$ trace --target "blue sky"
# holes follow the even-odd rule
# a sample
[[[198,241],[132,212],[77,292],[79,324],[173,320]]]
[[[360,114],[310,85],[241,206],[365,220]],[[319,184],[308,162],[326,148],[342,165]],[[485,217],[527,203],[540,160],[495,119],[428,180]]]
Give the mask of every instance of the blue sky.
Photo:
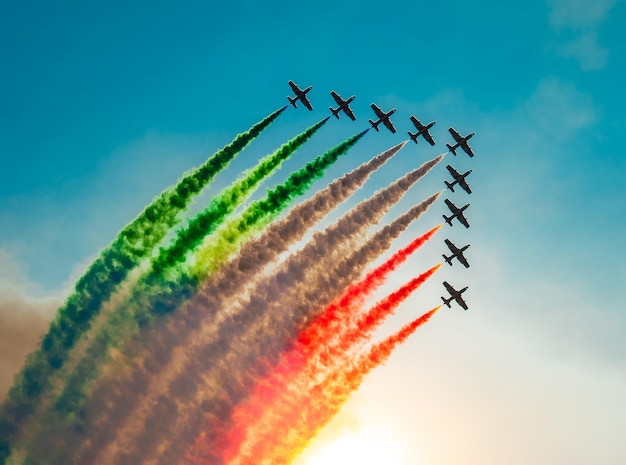
[[[423,121],[438,120],[433,130],[438,146],[410,145],[381,172],[361,196],[443,151],[449,125],[463,132],[477,131],[472,143],[476,158],[446,157],[459,170],[471,169],[472,196],[447,194],[459,203],[469,201],[470,230],[444,227],[439,236],[470,244],[471,270],[443,268],[439,277],[470,286],[469,313],[443,312],[376,375],[351,407],[359,419],[387,415],[395,435],[422,430],[429,463],[485,463],[525,461],[588,463],[593,450],[602,447],[606,465],[626,451],[613,436],[626,403],[626,347],[623,340],[626,269],[623,248],[626,215],[624,79],[626,68],[626,43],[623,30],[626,7],[620,0],[552,0],[499,2],[268,2],[132,2],[18,2],[1,6],[0,29],[0,288],[20,291],[26,299],[63,296],[84,267],[151,198],[238,133],[287,102],[287,79],[312,88],[313,112],[290,109],[217,180],[217,189],[256,159],[326,115],[332,88],[346,97],[353,94],[357,122],[331,120],[301,153],[306,160],[365,127],[371,101],[386,109],[396,106],[397,135],[369,133],[346,160],[342,160],[324,182],[404,138],[412,113]],[[459,439],[458,457],[445,448],[443,414],[447,424],[473,426],[501,442],[502,450]],[[414,399],[420,384],[413,373],[419,360],[429,381],[423,392],[440,394],[426,407]],[[384,412],[371,413],[369,405],[385,405],[384,394],[396,384],[412,387]],[[440,284],[437,280],[413,301],[422,309],[437,302]],[[415,195],[421,197],[441,188],[445,164]],[[440,205],[412,233],[437,224],[444,207]],[[424,251],[423,261],[435,262],[444,250],[440,243]],[[528,450],[513,452],[516,437],[528,437]],[[271,184],[303,162],[292,159]],[[415,405],[409,414],[395,404],[403,399]],[[410,265],[396,278],[397,285],[414,271]],[[505,435],[503,423],[518,434]],[[408,197],[395,213],[416,199]],[[552,435],[551,445],[538,438]],[[418,256],[412,266],[425,267]]]

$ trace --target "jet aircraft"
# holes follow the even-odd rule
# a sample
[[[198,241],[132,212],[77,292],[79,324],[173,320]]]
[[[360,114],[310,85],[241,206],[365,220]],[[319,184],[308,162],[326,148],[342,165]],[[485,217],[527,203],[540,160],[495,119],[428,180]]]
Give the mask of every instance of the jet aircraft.
[[[447,299],[442,296],[441,298],[446,305],[451,309],[451,305],[452,300],[455,300],[457,304],[461,306],[464,310],[468,310],[468,307],[461,294],[466,291],[469,287],[465,287],[458,291],[453,288],[450,284],[445,281],[442,283],[450,295]]]
[[[396,110],[395,108],[388,112],[383,112],[376,104],[372,103],[371,107],[379,119],[375,122],[370,119],[369,121],[373,128],[377,131],[379,131],[378,126],[381,122],[393,133],[397,132],[391,121],[390,117]]]
[[[449,189],[454,193],[454,185],[457,184],[469,194],[472,192],[465,178],[473,171],[469,170],[463,174],[459,174],[451,165],[447,165],[446,167],[455,180],[451,183],[444,181],[444,182]]]
[[[456,257],[460,263],[464,265],[466,269],[470,267],[469,263],[463,253],[470,246],[469,244],[459,248],[453,243],[449,240],[445,238],[445,242],[449,249],[452,254],[449,258],[446,254],[442,255],[445,261],[452,267],[452,260]]]
[[[462,225],[463,224],[468,229],[470,226],[467,220],[463,214],[463,211],[471,204],[467,204],[459,209],[454,203],[447,199],[444,200],[446,204],[452,213],[450,217],[443,215],[443,217],[448,224],[452,227],[452,220],[456,217]]]
[[[338,106],[336,109],[329,107],[330,110],[335,117],[339,120],[339,112],[343,110],[346,115],[352,120],[354,121],[356,118],[352,110],[350,109],[349,104],[355,99],[354,95],[346,100],[342,99],[335,91],[331,91],[331,95],[334,99]]]
[[[289,84],[296,95],[294,98],[287,96],[290,103],[294,108],[298,108],[297,107],[296,103],[299,99],[307,109],[312,110],[312,106],[306,95],[312,88],[312,86],[307,87],[306,89],[302,90],[292,81],[290,79]]]
[[[476,133],[473,132],[466,136],[462,136],[454,129],[451,126],[448,130],[456,141],[456,145],[452,146],[450,144],[446,144],[449,150],[456,156],[456,149],[460,147],[472,158],[474,154],[467,141]]]
[[[408,132],[408,134],[413,141],[417,144],[418,142],[418,138],[421,134],[425,140],[430,143],[431,147],[435,145],[435,141],[429,132],[429,130],[436,122],[434,121],[424,126],[418,119],[413,116],[410,116],[410,119],[416,128],[418,130],[414,133]]]

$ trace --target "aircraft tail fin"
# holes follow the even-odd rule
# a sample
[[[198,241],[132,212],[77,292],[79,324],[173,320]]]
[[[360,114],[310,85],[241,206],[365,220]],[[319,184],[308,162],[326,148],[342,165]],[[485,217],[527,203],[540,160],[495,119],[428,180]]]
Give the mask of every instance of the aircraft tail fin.
[[[411,140],[413,140],[417,145],[418,141],[418,134],[416,133],[412,133],[409,131],[408,130],[408,134]]]
[[[452,266],[452,259],[455,257],[453,256],[448,257],[444,254],[442,254],[442,256],[447,263],[451,266]]]
[[[287,96],[288,99],[291,105],[293,105],[294,108],[297,108],[296,102],[297,100],[297,98],[292,98],[289,96]]]
[[[453,225],[452,222],[452,218],[453,220],[454,216],[447,217],[446,215],[442,215],[446,222],[451,226]]]
[[[378,124],[381,122],[375,122],[371,119],[369,119],[369,121],[373,128],[378,132],[379,131]]]
[[[329,109],[334,116],[338,119],[340,119],[339,113],[339,109],[335,109],[331,107],[329,107]]]
[[[450,144],[446,144],[446,145],[450,152],[452,152],[456,157],[456,147],[451,146]]]
[[[448,181],[444,181],[444,182],[449,189],[453,192],[454,192],[453,184],[449,183]]]
[[[448,308],[451,308],[451,304],[450,304],[452,300],[452,297],[448,299],[446,299],[443,297],[441,297],[441,298],[444,303],[444,304],[448,306]]]

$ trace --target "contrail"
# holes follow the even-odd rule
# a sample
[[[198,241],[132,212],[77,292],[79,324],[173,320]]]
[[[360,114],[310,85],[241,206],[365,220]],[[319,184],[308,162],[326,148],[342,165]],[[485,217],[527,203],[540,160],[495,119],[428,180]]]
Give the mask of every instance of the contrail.
[[[268,193],[265,199],[254,202],[238,217],[228,221],[209,238],[209,244],[216,252],[209,257],[213,267],[225,260],[225,256],[257,229],[259,224],[263,226],[289,204],[295,196],[302,193],[317,179],[321,177],[326,169],[360,140],[366,131],[346,140],[309,163],[303,168],[291,174],[284,183]],[[281,227],[270,226],[270,230],[282,231],[281,236],[286,237],[287,231],[291,233],[294,241],[305,232],[298,233],[298,228],[294,228],[292,223],[297,216],[305,215],[308,221],[314,221],[333,208],[358,188],[372,172],[389,159],[397,150],[376,157],[355,170],[332,183],[320,193],[327,198],[324,202],[320,201],[320,194],[296,207],[284,222],[280,222]],[[137,367],[131,389],[115,388],[117,401],[110,399],[112,392],[108,393],[112,413],[109,418],[119,421],[133,410],[130,405],[126,408],[118,410],[120,403],[128,403],[142,391],[137,382],[137,373],[143,373],[145,377],[156,378],[155,382],[162,380],[161,372],[147,371]],[[92,443],[103,445],[118,428],[109,425]],[[163,353],[164,346],[159,342],[157,351],[149,354]],[[257,244],[259,249],[269,250],[266,244]],[[87,455],[92,456],[94,450],[101,446],[94,446]],[[181,346],[186,340],[185,336],[179,336]],[[145,387],[154,383],[145,381],[140,384]],[[110,423],[99,418],[98,423],[106,425]],[[156,365],[149,361],[143,361],[151,366]],[[159,340],[163,340],[163,334],[158,334]],[[163,327],[156,330],[162,333]]]
[[[239,453],[228,461],[229,465],[241,465],[288,464],[300,453],[325,424],[336,415],[348,398],[361,384],[366,375],[388,359],[395,347],[402,343],[421,326],[427,322],[442,306],[438,306],[405,326],[401,330],[375,345],[355,363],[340,368],[322,382],[309,391],[309,395],[302,398],[300,403],[283,408],[279,405],[266,406],[267,409],[280,410],[275,415],[277,420],[270,430],[261,425],[265,434],[256,434],[253,430],[247,438],[249,442],[244,448],[239,449]]]
[[[180,219],[180,214],[185,211],[191,200],[241,151],[277,118],[286,107],[282,107],[245,132],[239,135],[228,145],[216,153],[197,169],[185,176],[172,188],[167,189],[130,223],[124,227],[113,242],[101,252],[77,283],[74,291],[60,309],[47,334],[42,340],[39,349],[28,357],[25,366],[17,376],[0,410],[0,462],[5,460],[10,454],[12,440],[18,433],[25,420],[33,413],[41,393],[48,389],[51,376],[63,365],[68,352],[88,328],[93,317],[98,314],[101,303],[109,298],[119,283],[125,279],[129,271],[152,252],[154,248]]]
[[[381,285],[388,276],[392,272],[439,230],[443,225],[439,224],[426,233],[418,237],[390,257],[385,263],[368,273],[365,278],[350,285],[344,294],[338,298],[325,309],[316,319],[316,328],[323,331],[330,326],[343,326],[346,320],[354,316],[357,309],[363,304],[365,300],[377,287]],[[306,345],[315,346],[314,340],[306,340],[315,335],[310,326],[299,334],[298,340]]]
[[[386,275],[394,269],[438,230],[441,225],[414,240],[406,247],[400,250],[360,281],[350,286],[344,294],[329,306],[300,333],[289,350],[280,354],[278,363],[267,376],[255,381],[255,388],[242,404],[236,406],[232,418],[232,424],[221,421],[203,428],[204,432],[196,438],[194,448],[188,456],[204,458],[200,462],[228,462],[244,444],[249,430],[262,428],[266,432],[274,429],[274,423],[280,419],[277,412],[281,403],[290,402],[285,410],[296,409],[303,402],[318,381],[328,375],[328,371],[350,362],[357,347],[370,338],[375,328],[439,268],[440,264],[423,273],[383,300],[365,314],[357,318],[357,314],[364,303],[363,297],[370,294],[382,281]],[[211,436],[215,437],[215,443],[207,443],[206,439]]]
[[[326,169],[334,163],[341,156],[346,154],[368,131],[368,129],[348,139],[317,158],[300,170],[293,173],[284,183],[269,191],[265,199],[254,202],[239,216],[225,223],[216,234],[208,238],[201,248],[195,255],[196,266],[194,271],[195,275],[201,278],[213,272],[226,261],[228,257],[238,250],[240,244],[247,240],[253,234],[259,232],[266,228],[292,201],[296,197],[303,194],[312,184],[316,180],[322,177]]]
[[[325,118],[280,147],[276,151],[260,160],[254,168],[243,173],[241,177],[213,198],[206,209],[189,222],[187,227],[177,232],[175,240],[169,247],[161,249],[158,255],[152,260],[150,270],[139,279],[132,289],[130,297],[109,314],[104,323],[92,329],[93,337],[73,371],[65,380],[65,387],[55,403],[53,409],[40,433],[33,442],[43,444],[42,434],[60,438],[59,442],[68,439],[68,433],[64,433],[61,423],[70,429],[82,428],[84,421],[73,414],[83,407],[90,385],[102,370],[104,365],[111,363],[111,351],[121,347],[131,338],[137,336],[141,328],[146,326],[163,313],[171,311],[193,291],[193,283],[167,276],[167,272],[184,259],[186,251],[192,249],[208,234],[212,233],[223,220],[248,198],[256,187],[320,129],[329,118]],[[49,461],[52,454],[47,447],[43,452]]]
[[[209,207],[190,222],[186,228],[178,232],[176,239],[169,247],[163,249],[152,263],[152,271],[159,277],[163,276],[164,272],[172,268],[182,261],[187,252],[191,251],[207,236],[214,231],[227,215],[231,213],[248,198],[259,183],[275,171],[287,159],[308,140],[327,122],[330,116],[322,120],[280,147],[277,151],[261,160],[254,169],[248,172],[238,181],[211,200]]]
[[[406,144],[402,143],[380,154],[351,172],[334,181],[311,198],[298,205],[282,220],[269,226],[262,236],[244,245],[238,256],[224,267],[205,285],[202,293],[212,299],[213,308],[219,308],[221,300],[233,294],[239,286],[243,286],[249,279],[257,274],[257,270],[302,237],[308,229],[350,196],[368,179],[371,174],[385,163]],[[150,349],[148,359],[143,362],[143,366],[162,366],[177,356],[171,354],[173,347],[178,347],[185,352],[191,350],[185,345],[189,340],[202,341],[199,336],[189,335],[190,328],[198,327],[212,321],[211,313],[191,312],[187,305],[185,319],[177,318],[174,322],[182,323],[165,334],[161,334],[162,340],[168,342]],[[114,413],[109,417],[120,422],[133,410],[126,399],[146,386],[145,378],[159,373],[156,384],[168,388],[163,380],[179,374],[176,369],[180,363],[170,363],[175,371],[169,374],[138,367],[132,373],[138,373],[132,380],[117,384],[113,390],[121,402],[108,402]],[[94,450],[112,440],[111,434],[119,430],[119,426],[108,426],[95,442],[100,445],[84,456],[92,458],[86,462],[95,460]],[[311,167],[296,173],[293,179],[286,184],[293,182],[295,186],[304,185],[304,172],[311,174]],[[244,214],[245,224],[249,224],[249,219],[257,215],[251,205],[252,216]],[[275,205],[272,195],[267,195],[271,205]],[[347,141],[348,143],[361,135],[357,135]],[[276,192],[280,194],[284,190],[276,188]],[[145,413],[152,412],[152,408],[147,408]],[[314,162],[318,168],[322,164]],[[346,144],[340,144],[339,148]]]
[[[308,245],[281,265],[280,271],[258,284],[243,304],[219,313],[210,307],[214,297],[203,293],[194,305],[203,307],[206,314],[215,315],[216,324],[212,322],[202,328],[201,332],[189,336],[190,341],[202,341],[204,348],[199,352],[188,352],[187,367],[173,384],[185,383],[184,397],[162,399],[151,408],[163,420],[174,427],[175,432],[161,436],[169,445],[165,453],[159,453],[160,464],[179,458],[204,422],[200,405],[209,402],[224,418],[257,377],[264,374],[297,330],[299,322],[311,317],[345,289],[350,282],[358,277],[369,262],[387,249],[393,239],[424,212],[440,195],[435,194],[374,235],[362,253],[336,264],[337,258],[330,253],[337,243],[350,238],[350,226],[355,232],[366,228],[380,219],[386,210],[401,198],[403,192],[432,168],[442,157],[438,157],[412,172],[360,204],[324,232],[316,234]],[[142,434],[144,440],[157,441],[158,435],[148,427]],[[320,280],[320,269],[329,278],[325,283]],[[177,409],[172,409],[171,403],[177,404]],[[258,363],[260,357],[264,362]]]

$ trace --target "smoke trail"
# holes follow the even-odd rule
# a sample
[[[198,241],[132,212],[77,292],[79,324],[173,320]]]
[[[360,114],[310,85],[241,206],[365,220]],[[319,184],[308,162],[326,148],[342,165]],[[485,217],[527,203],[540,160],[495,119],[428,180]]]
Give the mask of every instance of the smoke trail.
[[[262,200],[252,203],[249,208],[238,217],[227,222],[215,235],[211,236],[195,256],[196,265],[194,275],[201,277],[215,271],[225,260],[229,256],[237,250],[239,245],[254,233],[262,230],[277,217],[284,208],[296,197],[303,194],[312,184],[316,180],[322,177],[326,169],[334,163],[340,156],[344,155],[367,133],[369,129],[347,139],[298,171],[291,174],[285,183],[268,192],[267,196]]]
[[[366,276],[363,280],[349,287],[343,296],[330,305],[301,332],[292,346],[280,355],[279,361],[268,376],[256,381],[254,389],[244,402],[234,409],[232,424],[222,422],[204,427],[216,437],[215,443],[205,443],[207,433],[196,438],[194,449],[189,455],[191,462],[196,457],[201,462],[229,462],[246,442],[248,431],[255,428],[266,432],[274,429],[274,422],[281,421],[278,412],[284,410],[297,409],[299,404],[305,401],[318,379],[328,376],[328,371],[350,363],[355,350],[372,335],[374,329],[439,268],[440,264],[425,272],[385,298],[353,324],[349,321],[365,302],[359,297],[374,290],[372,284],[396,266],[418,243],[422,243],[436,231],[437,227],[414,241]]]
[[[402,343],[418,328],[427,322],[442,306],[438,306],[405,326],[401,330],[375,345],[355,363],[340,368],[318,385],[311,389],[308,396],[304,396],[298,404],[283,408],[272,404],[272,410],[280,409],[278,421],[266,430],[266,434],[251,434],[250,444],[228,463],[232,465],[242,465],[285,464],[290,463],[306,446],[325,424],[335,416],[351,394],[360,386],[365,376],[373,369],[385,362],[397,346]]]
[[[221,269],[203,288],[202,295],[194,300],[209,300],[209,308],[219,309],[223,300],[231,296],[252,277],[257,275],[263,264],[269,262],[293,243],[302,238],[307,230],[351,195],[367,180],[372,173],[384,164],[404,146],[404,142],[380,154],[351,172],[334,181],[310,199],[299,204],[282,220],[269,226],[262,236],[244,245],[238,256]],[[191,328],[201,328],[207,321],[212,322],[213,313],[203,311],[205,306],[195,304],[184,307],[185,318],[177,318],[174,322],[180,323],[168,332],[161,333],[163,344],[151,347],[148,358],[143,361],[143,366],[135,367],[132,381],[117,384],[112,388],[103,388],[100,393],[94,393],[95,399],[115,397],[121,402],[107,402],[112,412],[110,418],[117,422],[104,429],[95,441],[96,445],[84,455],[94,462],[97,449],[112,440],[112,432],[120,431],[119,422],[123,421],[134,405],[126,400],[134,398],[131,393],[142,390],[147,384],[144,379],[159,373],[159,380],[149,386],[169,386],[164,381],[175,375],[180,375],[176,369],[180,363],[170,362],[177,357],[172,353],[172,347],[177,347],[185,353],[192,352],[192,348],[185,345],[188,341],[203,341],[202,337],[189,333]],[[166,366],[165,372],[153,369],[146,370],[145,366],[152,367]],[[155,408],[149,407],[144,410],[151,413]],[[149,402],[149,398],[143,398],[143,403]],[[294,178],[294,185],[296,179],[303,179],[299,175]],[[177,380],[182,380],[185,376],[179,376]]]
[[[160,277],[167,270],[172,268],[184,258],[187,252],[192,250],[208,235],[213,232],[224,219],[229,214],[249,196],[262,180],[267,177],[308,140],[327,122],[330,117],[326,117],[280,147],[277,151],[261,160],[254,169],[248,172],[238,181],[211,200],[207,209],[191,221],[186,228],[178,232],[176,239],[168,248],[162,248],[158,256],[151,264],[153,272]]]
[[[66,355],[90,324],[91,319],[98,313],[101,303],[108,299],[118,284],[124,280],[129,272],[142,258],[146,257],[163,238],[170,228],[178,222],[180,213],[186,209],[190,201],[241,151],[279,116],[286,107],[283,107],[253,126],[250,130],[237,136],[231,143],[216,153],[200,167],[180,180],[177,185],[163,192],[136,218],[121,231],[111,245],[104,249],[78,281],[74,291],[59,310],[46,335],[42,340],[39,349],[28,357],[24,367],[17,377],[0,411],[0,462],[4,461],[10,453],[10,442],[17,433],[23,420],[31,415],[41,393],[49,387],[51,375],[63,365]]]
[[[111,349],[119,347],[138,333],[141,327],[149,324],[160,314],[172,311],[180,303],[190,296],[194,289],[194,283],[166,274],[184,259],[186,251],[194,248],[206,234],[212,233],[228,214],[245,201],[257,186],[321,128],[329,118],[325,118],[259,161],[254,169],[248,170],[236,181],[211,200],[208,207],[189,223],[187,227],[177,232],[176,238],[168,248],[162,248],[151,264],[151,269],[135,284],[130,297],[110,314],[105,322],[93,330],[94,334],[84,354],[65,381],[65,388],[55,403],[53,413],[46,417],[46,424],[35,442],[41,444],[52,441],[43,439],[43,435],[60,438],[55,443],[62,454],[68,451],[61,436],[67,441],[68,433],[63,431],[61,424],[69,425],[70,429],[82,428],[84,423],[76,413],[82,410],[88,388],[101,371],[103,364],[111,363]],[[48,460],[53,455],[48,445],[43,452]]]
[[[317,330],[326,335],[327,328],[332,327],[341,328],[345,323],[345,319],[355,315],[355,311],[363,304],[365,300],[387,277],[393,271],[401,264],[414,252],[433,236],[443,226],[439,224],[401,249],[380,266],[370,272],[364,279],[349,286],[345,293],[328,306],[316,319],[315,324],[308,327],[298,335],[298,343],[312,347],[317,345],[315,341]]]
[[[406,213],[372,237],[367,246],[354,256],[337,264],[338,258],[329,253],[338,242],[350,239],[350,227],[355,233],[378,220],[389,207],[412,185],[406,182],[407,177],[415,182],[429,171],[442,157],[438,157],[417,170],[411,173],[357,206],[323,233],[318,233],[304,249],[291,257],[280,267],[280,271],[257,285],[243,307],[238,306],[216,315],[217,324],[206,325],[201,332],[190,336],[191,341],[201,341],[206,345],[200,352],[188,352],[189,360],[185,369],[173,384],[186,383],[184,393],[170,391],[167,398],[163,397],[153,408],[161,419],[174,426],[174,433],[160,436],[169,444],[167,452],[158,454],[163,464],[180,457],[204,423],[201,405],[208,403],[224,419],[257,378],[264,375],[275,363],[277,356],[297,333],[301,324],[327,305],[355,279],[359,276],[366,265],[389,247],[391,241],[424,212],[440,195],[435,194]],[[217,310],[210,307],[213,297],[203,293],[194,305],[212,316]],[[145,440],[157,441],[159,435],[148,429],[141,434]],[[136,463],[140,458],[136,455],[132,457]]]
[[[239,216],[229,220],[213,234],[202,248],[205,258],[203,274],[216,269],[219,264],[223,262],[237,249],[238,245],[246,239],[253,233],[263,228],[283,210],[296,196],[305,192],[315,180],[320,178],[329,167],[342,155],[346,154],[364,135],[368,131],[363,131],[338,145],[309,163],[303,168],[291,174],[284,183],[271,190],[264,199],[254,202]],[[126,402],[131,398],[139,396],[141,392],[135,381],[130,389],[126,389],[124,396]],[[162,374],[158,371],[149,373],[153,379],[160,379]],[[145,339],[151,339],[149,335],[143,338],[142,347],[149,344]],[[148,386],[152,383],[141,380],[143,385]],[[142,306],[147,307],[154,307],[154,302]],[[131,415],[132,409],[126,409],[126,414]],[[180,336],[182,344],[186,340],[185,336]],[[158,337],[162,339],[163,334],[156,333]],[[172,296],[177,297],[182,294],[177,293]],[[139,366],[143,360],[138,360]],[[159,332],[164,330],[159,327]]]

